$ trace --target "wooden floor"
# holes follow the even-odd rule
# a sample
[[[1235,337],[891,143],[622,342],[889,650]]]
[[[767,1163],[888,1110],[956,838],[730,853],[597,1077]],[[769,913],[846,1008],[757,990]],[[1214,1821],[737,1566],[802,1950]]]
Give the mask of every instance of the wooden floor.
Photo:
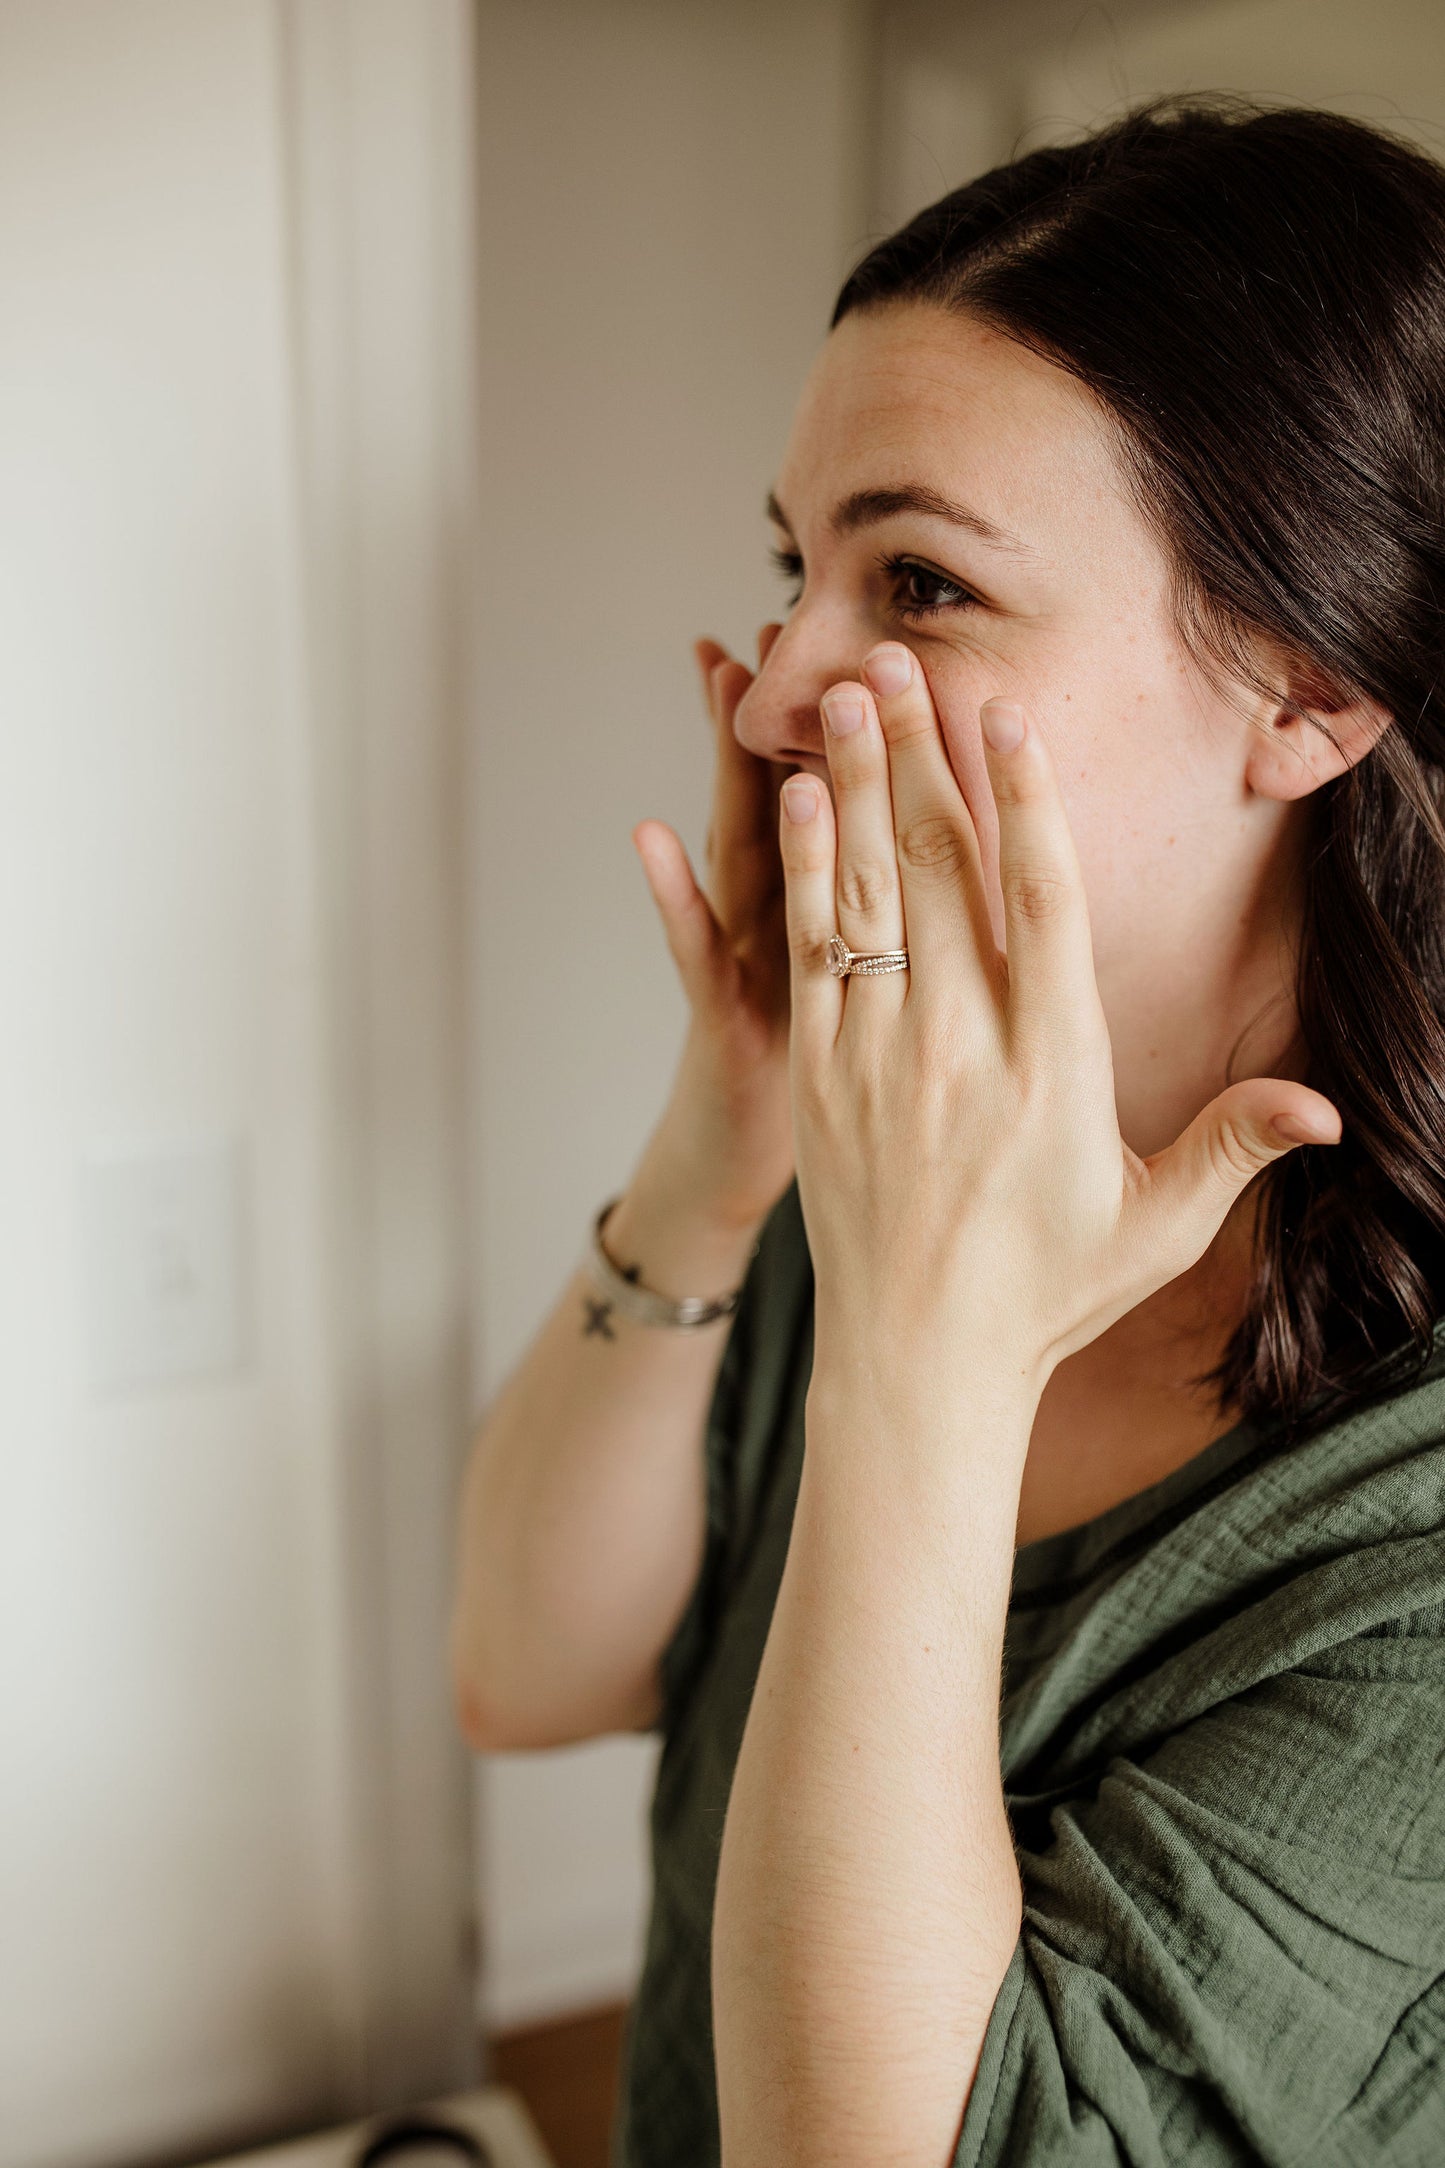
[[[616,2003],[550,2023],[492,2036],[489,2075],[496,2082],[511,2085],[523,2096],[559,2168],[609,2168],[608,2143],[627,2005]]]

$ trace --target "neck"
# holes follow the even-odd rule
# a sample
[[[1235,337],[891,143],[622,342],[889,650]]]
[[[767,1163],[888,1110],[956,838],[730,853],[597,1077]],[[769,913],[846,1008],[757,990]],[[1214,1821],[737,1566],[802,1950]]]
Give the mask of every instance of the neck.
[[[1154,957],[1147,971],[1100,984],[1114,1046],[1116,1095],[1121,1135],[1139,1156],[1150,1156],[1172,1144],[1196,1114],[1229,1085],[1251,1076],[1305,1077],[1307,1060],[1294,993],[1303,885],[1298,872],[1303,829],[1283,824],[1274,850],[1241,908],[1237,894],[1219,899],[1214,928],[1195,923],[1189,955],[1177,954],[1166,969]],[[1262,1191],[1258,1179],[1237,1200],[1208,1249],[1195,1265],[1130,1311],[1094,1343],[1094,1360],[1106,1369],[1123,1361],[1137,1371],[1176,1381],[1217,1362],[1244,1313],[1253,1281],[1255,1232]]]
[[[1306,1059],[1295,996],[1295,975],[1302,927],[1304,823],[1280,820],[1267,851],[1253,860],[1242,851],[1219,856],[1214,887],[1192,898],[1187,918],[1172,917],[1165,897],[1148,917],[1151,935],[1130,942],[1126,953],[1099,960],[1098,981],[1113,1050],[1116,1100],[1121,1135],[1144,1158],[1169,1146],[1200,1110],[1231,1084],[1253,1076],[1304,1077]]]

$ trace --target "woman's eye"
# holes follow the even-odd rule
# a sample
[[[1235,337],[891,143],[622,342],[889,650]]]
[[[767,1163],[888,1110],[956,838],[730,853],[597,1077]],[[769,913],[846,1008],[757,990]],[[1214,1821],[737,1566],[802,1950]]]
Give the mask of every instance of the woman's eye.
[[[892,584],[893,607],[899,616],[918,620],[950,609],[977,607],[977,598],[955,581],[917,561],[897,556],[884,559],[881,568]],[[778,546],[769,552],[775,568],[794,585],[786,600],[788,609],[795,607],[801,597],[804,574],[802,555],[796,550]]]
[[[803,562],[799,552],[775,546],[770,552],[771,559],[774,565],[783,576],[794,584],[794,591],[787,596],[786,605],[790,610],[800,600],[803,576]]]
[[[903,558],[892,558],[885,561],[884,569],[893,578],[895,607],[900,616],[915,618],[927,617],[945,610],[976,606],[976,598],[956,582],[918,562]]]

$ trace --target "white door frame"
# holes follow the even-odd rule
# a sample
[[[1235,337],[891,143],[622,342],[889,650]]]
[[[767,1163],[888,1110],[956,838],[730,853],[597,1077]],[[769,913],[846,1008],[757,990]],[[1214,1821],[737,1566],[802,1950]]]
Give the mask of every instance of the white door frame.
[[[476,533],[473,15],[470,0],[276,0],[289,232],[305,655],[326,1047],[326,1184],[338,1536],[339,1808],[349,1855],[336,1872],[340,2091],[357,2114],[457,2089],[477,2077],[470,1761],[452,1717],[445,1659],[454,1515],[468,1405],[465,1137],[464,769],[474,678],[468,628]]]

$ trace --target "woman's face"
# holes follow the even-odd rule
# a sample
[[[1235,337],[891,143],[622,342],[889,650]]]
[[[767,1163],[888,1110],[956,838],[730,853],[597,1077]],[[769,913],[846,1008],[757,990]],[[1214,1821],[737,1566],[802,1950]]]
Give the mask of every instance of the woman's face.
[[[736,716],[737,737],[757,755],[828,778],[818,700],[832,682],[857,676],[863,655],[882,638],[904,641],[918,657],[933,692],[954,769],[980,830],[997,939],[1002,935],[991,798],[980,746],[978,707],[993,694],[1020,700],[1049,740],[1088,892],[1101,991],[1112,1027],[1132,1012],[1146,1040],[1168,1006],[1149,999],[1182,970],[1203,1010],[1223,1024],[1236,1008],[1233,981],[1261,940],[1273,954],[1287,892],[1282,845],[1293,807],[1254,787],[1262,735],[1237,700],[1209,689],[1173,631],[1164,552],[1130,497],[1108,424],[1090,395],[1068,374],[970,317],[910,303],[850,315],[830,334],[807,382],[775,488],[778,539],[798,598]]]

